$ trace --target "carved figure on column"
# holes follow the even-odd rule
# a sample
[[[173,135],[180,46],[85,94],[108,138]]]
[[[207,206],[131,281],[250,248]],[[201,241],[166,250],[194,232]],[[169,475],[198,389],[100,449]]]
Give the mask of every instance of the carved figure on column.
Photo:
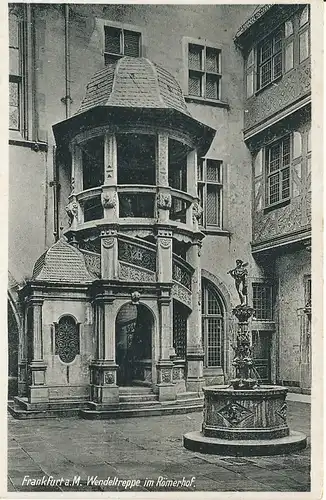
[[[170,209],[172,204],[172,202],[171,195],[168,193],[159,193],[157,196],[157,207],[161,209]]]
[[[248,299],[248,290],[247,281],[248,271],[245,267],[249,264],[244,262],[240,259],[236,259],[236,268],[229,270],[227,274],[229,274],[234,278],[235,282],[236,289],[238,293],[240,300],[240,306],[247,305]]]
[[[103,207],[107,209],[111,208],[115,208],[116,204],[116,198],[115,193],[111,193],[113,194],[102,194],[102,203]]]
[[[77,221],[78,215],[78,205],[76,201],[74,201],[70,203],[65,207],[66,211],[67,214],[69,218],[69,223],[68,221],[69,226],[71,226],[75,217]]]
[[[198,202],[194,202],[193,207],[193,222],[195,223],[197,219],[198,222],[201,218],[203,213],[203,209],[199,203]]]

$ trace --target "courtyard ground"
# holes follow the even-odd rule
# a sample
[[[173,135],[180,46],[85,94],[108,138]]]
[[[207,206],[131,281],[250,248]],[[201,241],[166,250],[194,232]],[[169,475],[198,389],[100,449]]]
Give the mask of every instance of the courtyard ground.
[[[240,458],[209,455],[191,452],[182,447],[182,435],[193,430],[201,430],[202,412],[179,415],[100,421],[91,421],[74,418],[59,419],[18,420],[8,417],[8,491],[98,491],[219,491],[264,491],[301,492],[310,490],[310,404],[296,401],[288,401],[288,423],[291,428],[305,433],[308,437],[308,448],[295,454],[270,457],[252,457]],[[139,480],[138,486],[126,489],[126,483],[109,486],[87,483],[92,476],[105,480]],[[36,479],[46,481],[49,476],[49,486],[33,486],[29,480]],[[165,480],[181,480],[178,487],[164,487]],[[51,486],[51,476],[55,479],[70,480],[69,486],[62,481],[58,486]],[[71,485],[74,477],[80,477],[79,485]]]

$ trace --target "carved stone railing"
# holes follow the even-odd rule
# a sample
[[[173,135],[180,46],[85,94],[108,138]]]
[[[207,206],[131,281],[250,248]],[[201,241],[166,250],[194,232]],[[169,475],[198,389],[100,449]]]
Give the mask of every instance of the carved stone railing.
[[[191,284],[192,276],[194,269],[185,261],[179,257],[173,254],[172,271],[172,279],[178,283],[179,283],[191,291]]]
[[[119,236],[118,243],[118,257],[119,261],[129,264],[134,265],[147,269],[152,272],[156,272],[156,250],[155,245],[152,245],[146,241],[146,244],[139,243],[130,239]],[[150,248],[151,245],[153,248]]]

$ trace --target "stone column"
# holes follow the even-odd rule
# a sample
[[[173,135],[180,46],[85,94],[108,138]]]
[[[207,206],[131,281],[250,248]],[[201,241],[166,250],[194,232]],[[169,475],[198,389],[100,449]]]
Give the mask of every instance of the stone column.
[[[119,401],[119,390],[116,383],[116,374],[117,366],[115,362],[115,322],[113,318],[113,297],[106,297],[105,295],[97,302],[97,320],[96,324],[97,342],[97,359],[91,365],[91,395],[93,404],[98,408],[102,408],[108,405],[117,404]]]
[[[197,180],[197,151],[193,150],[188,153],[187,158],[187,192],[194,197],[198,199]],[[196,221],[194,217],[195,213],[193,203],[187,209],[186,219],[187,227],[193,228],[195,221]],[[196,226],[195,231],[199,228]]]
[[[66,211],[68,215],[69,219],[69,225],[73,231],[77,229],[78,223],[83,222],[83,212],[77,200],[76,195],[82,191],[83,191],[83,174],[82,157],[82,153],[81,149],[78,144],[73,144],[71,153],[72,155],[71,183],[71,192],[69,196],[69,202],[66,207]]]
[[[188,249],[189,262],[194,269],[194,272],[192,278],[192,311],[188,319],[187,357],[187,390],[201,393],[202,388],[204,384],[203,369],[203,362],[204,354],[202,344],[201,297],[201,275],[200,256],[201,242],[197,241]]]
[[[172,282],[172,231],[167,227],[163,227],[157,229],[157,282]]]
[[[118,252],[118,245],[117,228],[114,224],[102,230],[100,234],[101,238],[101,275],[102,279],[111,280],[118,279],[119,275]]]
[[[172,200],[169,187],[168,178],[168,133],[161,133],[158,135],[157,152],[156,175],[156,183],[158,187],[158,193],[156,199],[156,203],[157,217],[160,223],[164,223],[168,222],[169,218],[169,211],[171,207]]]
[[[23,325],[19,330],[19,358],[18,371],[19,369],[18,378],[18,396],[27,396],[27,308],[25,308],[23,321]]]
[[[103,177],[104,179],[101,199],[104,211],[104,219],[108,219],[111,221],[116,221],[118,217],[118,206],[117,183],[117,156],[116,139],[114,134],[106,134],[104,138],[104,173]]]
[[[30,364],[29,368],[30,370],[30,383],[28,397],[30,403],[38,403],[47,402],[49,398],[45,375],[46,369],[46,364],[43,359],[42,309],[43,300],[34,298],[31,302],[33,310],[33,359]]]
[[[174,354],[173,343],[173,334],[171,326],[172,307],[170,291],[170,286],[162,286],[160,290],[160,295],[158,299],[159,311],[159,318],[160,322],[159,326],[160,358],[157,364],[157,383],[159,400],[176,400],[176,387],[173,381],[173,362],[171,358]]]

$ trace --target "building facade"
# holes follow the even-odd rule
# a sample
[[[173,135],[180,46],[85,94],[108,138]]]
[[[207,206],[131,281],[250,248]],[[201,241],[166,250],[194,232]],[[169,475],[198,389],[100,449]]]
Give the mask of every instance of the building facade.
[[[256,310],[251,327],[257,374],[262,382],[281,383],[308,392],[310,388],[310,110],[310,58],[309,7],[304,5],[245,6],[211,5],[113,5],[13,4],[9,6],[10,96],[10,168],[8,321],[9,365],[9,398],[15,397],[22,413],[70,402],[90,416],[121,405],[124,387],[146,387],[159,402],[182,407],[186,399],[201,405],[201,390],[204,384],[224,384],[232,375],[232,344],[235,336],[232,308],[239,302],[228,270],[234,267],[236,257],[249,264],[249,300]]]

